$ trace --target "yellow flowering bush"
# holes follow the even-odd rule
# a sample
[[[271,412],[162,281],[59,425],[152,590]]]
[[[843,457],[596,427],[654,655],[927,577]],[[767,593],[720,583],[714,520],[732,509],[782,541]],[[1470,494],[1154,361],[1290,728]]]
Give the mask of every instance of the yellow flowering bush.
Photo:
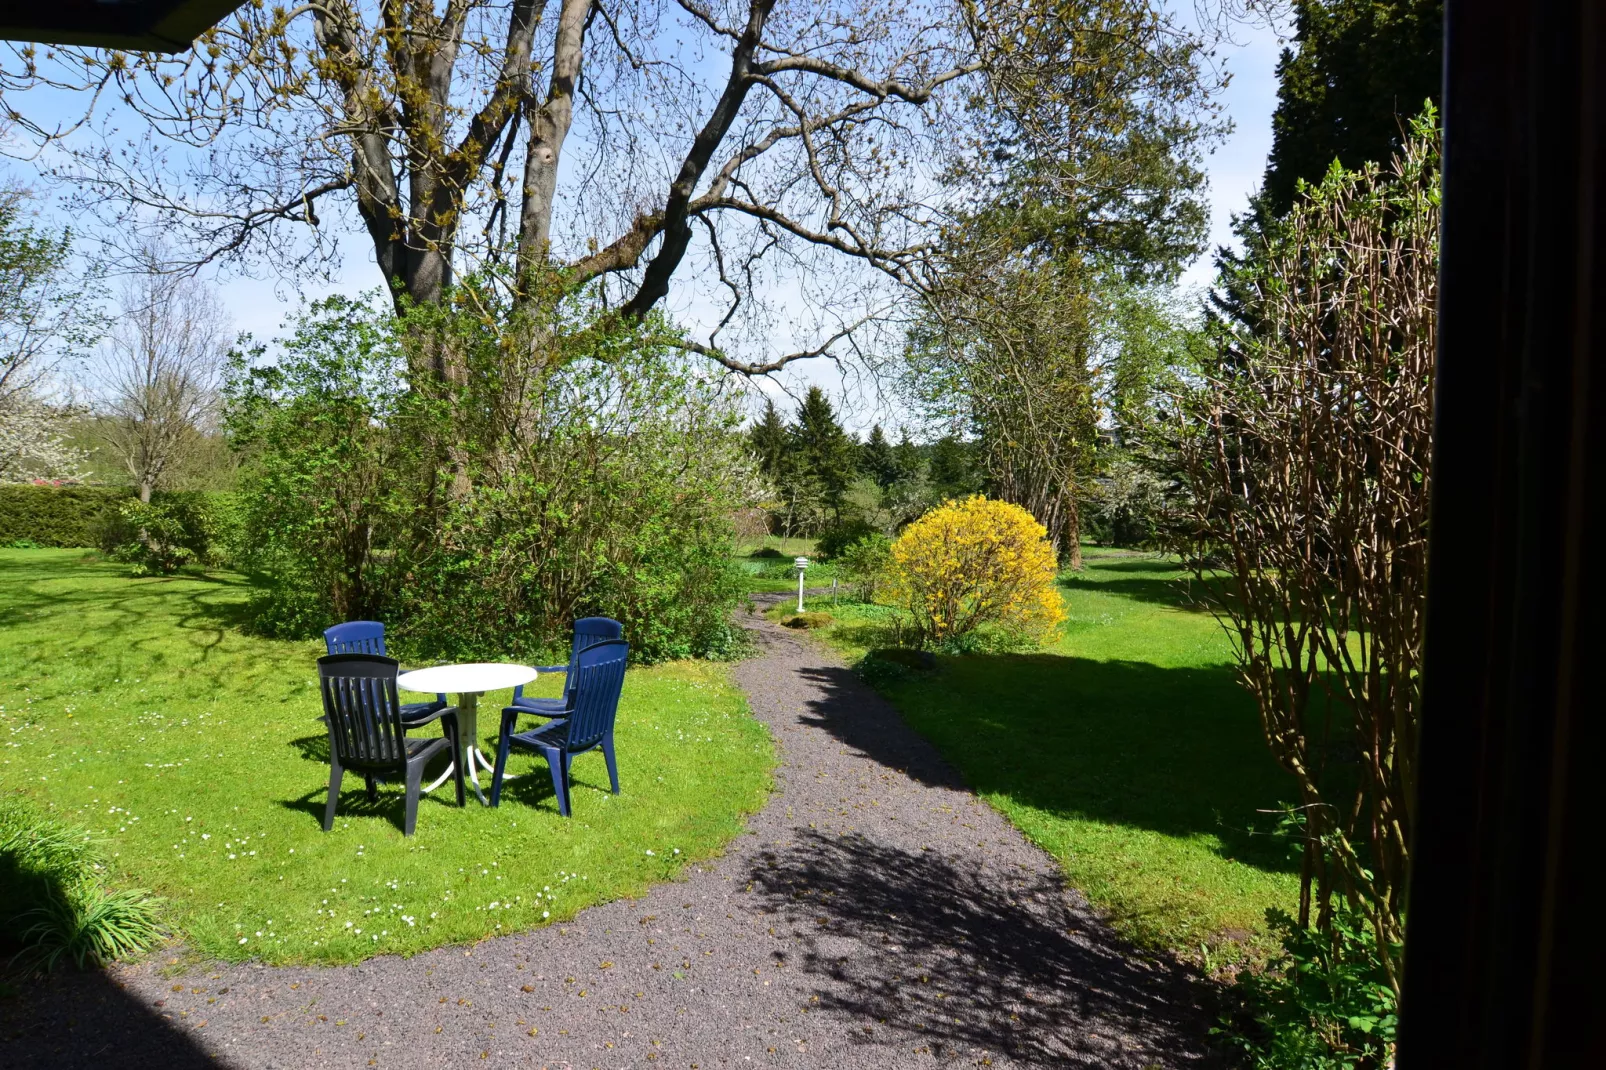
[[[910,610],[921,645],[944,644],[989,623],[1011,634],[1041,642],[1065,619],[1055,580],[1058,563],[1044,528],[1025,508],[976,495],[962,501],[947,501],[908,526],[891,548],[891,592],[896,601]]]

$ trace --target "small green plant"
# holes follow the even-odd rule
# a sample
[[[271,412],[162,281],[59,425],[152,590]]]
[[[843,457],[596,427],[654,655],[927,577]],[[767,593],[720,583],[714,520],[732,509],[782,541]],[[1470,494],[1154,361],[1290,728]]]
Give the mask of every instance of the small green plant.
[[[16,800],[0,802],[0,926],[21,945],[12,963],[24,973],[49,972],[68,959],[81,968],[127,957],[153,945],[162,935],[155,915],[156,901],[141,890],[108,891],[99,884],[96,852],[88,832],[34,812]]]
[[[67,959],[79,968],[97,966],[142,952],[159,940],[162,934],[153,914],[154,900],[142,890],[109,891],[90,883],[64,891],[53,891],[42,905],[17,916],[14,924],[20,927],[24,950],[15,961],[27,972],[51,972]]]
[[[807,612],[799,614],[794,614],[785,618],[781,622],[783,626],[795,629],[813,629],[826,627],[833,622],[833,618],[829,613],[821,612]]]
[[[31,539],[25,538],[18,538],[5,543],[4,548],[21,550],[32,549],[39,549],[43,548],[40,544]]]
[[[1345,908],[1335,913],[1328,933],[1301,926],[1288,913],[1275,909],[1267,911],[1267,924],[1282,942],[1283,954],[1268,970],[1240,972],[1237,979],[1242,1009],[1214,1031],[1243,1053],[1255,1070],[1376,1070],[1391,1064],[1397,1025],[1396,999],[1365,913]]]
[[[886,584],[892,560],[891,550],[892,540],[880,532],[873,532],[859,539],[843,550],[839,558],[842,568],[857,598],[863,602],[874,602],[879,589]]]
[[[184,520],[175,509],[166,504],[146,503],[133,498],[119,507],[119,525],[123,538],[110,552],[114,559],[131,564],[135,576],[168,575],[196,559],[195,551],[187,544]]]

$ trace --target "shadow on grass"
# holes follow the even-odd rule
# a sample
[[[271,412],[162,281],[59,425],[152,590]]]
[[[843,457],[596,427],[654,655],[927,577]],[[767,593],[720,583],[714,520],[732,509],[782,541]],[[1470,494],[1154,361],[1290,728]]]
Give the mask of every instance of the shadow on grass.
[[[404,828],[405,802],[402,779],[376,778],[377,799],[369,800],[361,773],[348,770],[343,782],[335,817],[389,817],[398,829]],[[327,786],[330,752],[327,732],[291,739],[286,745],[297,751],[300,759],[323,768],[317,786],[295,799],[279,801],[283,808],[312,815],[321,826],[327,799]],[[449,780],[433,792],[420,796],[421,808],[432,800],[455,806],[455,792]],[[429,784],[447,768],[448,757],[443,754],[430,760],[424,776],[425,785]],[[467,801],[477,803],[469,787]]]
[[[0,600],[6,607],[9,624],[27,629],[38,618],[64,619],[80,609],[95,616],[94,627],[82,630],[80,652],[98,655],[107,651],[153,649],[160,660],[175,630],[199,650],[195,665],[186,668],[204,672],[207,661],[229,633],[241,630],[249,623],[248,581],[235,575],[184,571],[170,576],[132,577],[127,565],[91,557],[73,562],[71,570],[63,572],[58,558],[33,564],[8,560],[0,587]]]
[[[62,974],[23,987],[17,996],[0,999],[0,1065],[7,1067],[48,1067],[63,1070],[101,1070],[115,1066],[119,1070],[199,1070],[223,1065],[190,1035],[193,1028],[179,1025],[177,1018],[130,995],[112,973],[98,970]]]
[[[1240,688],[1231,667],[1168,668],[1132,661],[1103,661],[1044,654],[938,657],[935,671],[908,670],[880,683],[911,725],[947,759],[913,754],[905,738],[855,711],[851,696],[861,684],[847,668],[823,667],[805,670],[826,693],[810,710],[815,723],[870,757],[934,784],[953,787],[961,774],[968,787],[1058,816],[1145,829],[1179,837],[1215,836],[1222,856],[1273,872],[1293,872],[1296,867],[1284,841],[1267,833],[1273,819],[1262,812],[1293,796],[1293,781],[1268,754],[1252,699]]]
[[[1222,591],[1219,583],[1203,582],[1173,562],[1145,559],[1090,562],[1087,569],[1080,573],[1065,573],[1058,578],[1059,585],[1067,590],[1122,596],[1135,601],[1200,612],[1210,612],[1212,598],[1220,597]]]
[[[788,966],[821,977],[820,1006],[866,1024],[866,1033],[894,1030],[919,1053],[974,1061],[979,1049],[1032,1066],[1142,1067],[1209,1063],[1201,1004],[1209,997],[1204,985],[1170,960],[1143,961],[1086,913],[1067,900],[1057,880],[1047,873],[1007,877],[954,866],[934,851],[911,852],[856,836],[839,838],[799,829],[795,845],[761,854],[749,877],[769,912],[784,916],[799,933],[795,952],[774,952]]]

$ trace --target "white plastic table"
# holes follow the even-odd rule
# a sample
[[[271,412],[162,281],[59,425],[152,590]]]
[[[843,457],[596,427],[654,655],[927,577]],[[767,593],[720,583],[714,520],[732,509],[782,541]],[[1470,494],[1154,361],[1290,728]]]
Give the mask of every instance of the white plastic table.
[[[399,674],[397,685],[404,690],[427,693],[454,693],[458,695],[457,712],[462,755],[454,755],[454,762],[461,760],[482,805],[487,801],[478,781],[477,766],[490,773],[495,767],[478,748],[477,721],[477,699],[484,692],[515,687],[536,680],[538,673],[533,667],[507,663],[465,663],[430,667]],[[423,790],[426,794],[440,786],[453,773],[454,767],[450,765],[443,775]]]

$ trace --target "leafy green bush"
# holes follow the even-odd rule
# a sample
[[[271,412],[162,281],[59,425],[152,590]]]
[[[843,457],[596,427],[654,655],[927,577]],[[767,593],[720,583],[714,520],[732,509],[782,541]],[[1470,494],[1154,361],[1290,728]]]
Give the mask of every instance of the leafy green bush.
[[[170,574],[195,558],[194,551],[184,544],[184,527],[176,511],[158,503],[147,503],[135,499],[125,502],[119,507],[116,540],[110,548],[113,558],[133,565],[133,575],[140,576]]]
[[[1094,483],[1084,510],[1084,532],[1102,544],[1135,548],[1153,548],[1163,545],[1175,509],[1168,500],[1168,485],[1137,460],[1117,453],[1107,464],[1105,474]]]
[[[10,545],[20,540],[47,547],[96,547],[102,545],[104,528],[115,518],[119,505],[133,494],[129,488],[71,485],[0,484],[0,545]]]
[[[127,957],[153,945],[162,936],[155,914],[156,901],[140,890],[108,891],[100,885],[97,874],[98,856],[87,833],[34,812],[16,799],[0,800],[0,929],[21,944],[15,960],[24,971],[49,972],[68,959],[81,968]]]
[[[645,659],[731,654],[739,639],[727,616],[745,588],[731,555],[733,514],[757,496],[756,482],[736,430],[739,417],[730,400],[667,345],[660,325],[621,327],[559,317],[541,327],[542,349],[508,342],[522,328],[517,313],[487,317],[454,302],[396,318],[339,297],[310,309],[268,367],[237,357],[230,379],[227,417],[236,442],[249,453],[242,475],[245,520],[240,562],[261,586],[254,619],[270,635],[309,635],[339,619],[386,618],[394,651],[406,657],[531,656],[558,650],[574,617],[606,614],[624,622],[634,653]],[[459,385],[408,382],[409,352],[424,345],[448,346],[467,370]]]
[[[1239,974],[1236,992],[1242,999],[1241,1010],[1216,1030],[1258,1070],[1376,1070],[1391,1064],[1397,1025],[1396,1001],[1365,914],[1341,909],[1331,921],[1331,936],[1303,927],[1282,910],[1267,912],[1268,924],[1280,937],[1285,954],[1266,971],[1247,971]]]
[[[234,495],[220,492],[157,492],[147,504],[135,498],[123,502],[103,533],[102,546],[114,559],[132,564],[135,575],[166,575],[189,563],[213,568],[231,562],[238,537],[239,518]]]
[[[415,545],[410,518],[429,490],[429,466],[412,426],[426,415],[421,400],[408,395],[399,345],[383,319],[358,302],[338,296],[314,306],[299,321],[270,366],[253,366],[264,354],[262,347],[233,355],[226,392],[226,420],[235,445],[247,454],[241,473],[239,566],[259,583],[253,610],[256,626],[266,634],[291,637],[310,636],[338,620],[379,618],[404,574],[397,556]]]
[[[840,563],[843,571],[859,600],[866,602],[874,602],[878,591],[887,581],[892,563],[892,539],[879,532],[873,532],[852,543],[840,555]]]
[[[847,548],[865,537],[878,533],[878,529],[867,521],[860,519],[850,519],[834,525],[821,534],[816,543],[816,555],[822,560],[829,561],[837,559]]]

